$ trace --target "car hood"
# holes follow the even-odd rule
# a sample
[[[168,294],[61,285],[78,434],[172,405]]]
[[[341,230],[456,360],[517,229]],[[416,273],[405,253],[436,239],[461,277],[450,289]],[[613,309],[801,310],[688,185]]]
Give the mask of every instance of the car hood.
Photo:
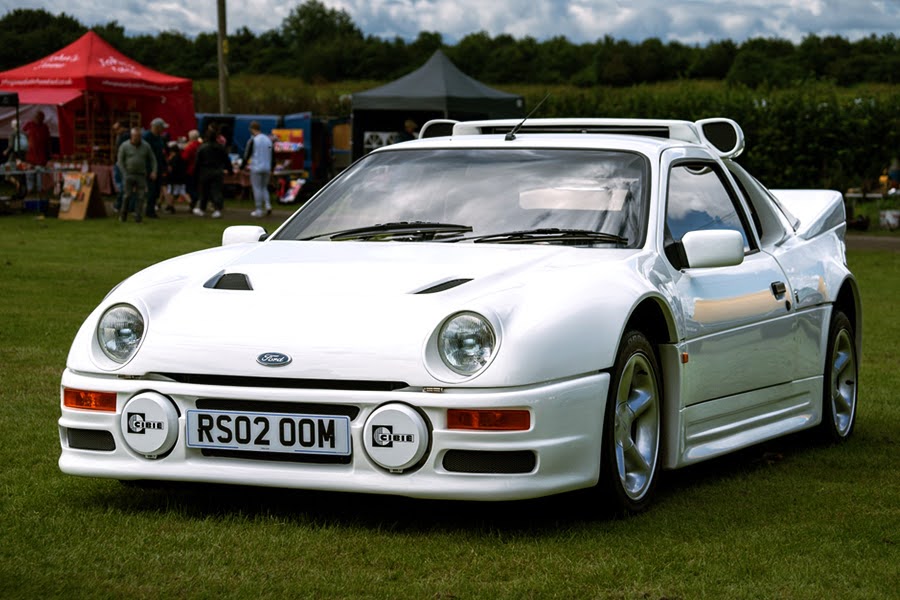
[[[226,273],[244,273],[254,290],[260,293],[296,294],[307,300],[338,296],[356,299],[421,293],[447,281],[460,279],[477,280],[500,276],[507,278],[524,269],[536,269],[559,254],[552,252],[534,252],[527,246],[501,248],[467,245],[362,242],[358,243],[318,242],[273,242],[264,244],[228,263],[222,270]]]
[[[90,336],[103,309],[120,301],[136,305],[146,317],[146,330],[141,349],[130,363],[114,371],[120,374],[175,373],[298,378],[402,381],[414,385],[431,385],[448,380],[426,364],[427,346],[448,316],[463,311],[474,311],[490,319],[500,339],[497,352],[509,360],[523,351],[512,344],[518,330],[549,328],[556,319],[553,304],[577,315],[582,311],[578,289],[588,280],[596,290],[598,272],[620,282],[630,280],[622,274],[635,250],[522,245],[344,242],[272,242],[221,248],[166,261],[132,277],[111,293],[84,327]],[[260,364],[256,359],[263,353],[279,353],[292,357],[290,364],[274,368]],[[500,383],[511,384],[514,379],[507,368]]]

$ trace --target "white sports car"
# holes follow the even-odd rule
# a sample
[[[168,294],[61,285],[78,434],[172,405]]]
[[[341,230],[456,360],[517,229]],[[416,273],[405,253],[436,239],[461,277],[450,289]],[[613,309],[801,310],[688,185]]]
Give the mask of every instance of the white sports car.
[[[270,236],[257,226],[230,227],[221,246],[150,266],[113,289],[83,324],[72,345],[61,384],[60,468],[68,474],[129,480],[170,480],[393,494],[427,498],[490,500],[522,499],[593,487],[615,510],[640,511],[650,502],[661,469],[675,469],[798,430],[817,427],[827,439],[842,441],[854,430],[861,337],[861,298],[845,257],[843,196],[833,191],[769,191],[733,160],[744,147],[743,132],[729,119],[686,120],[538,119],[521,121],[432,122],[423,129],[422,138],[372,151],[330,183]],[[427,137],[439,127],[450,135]]]

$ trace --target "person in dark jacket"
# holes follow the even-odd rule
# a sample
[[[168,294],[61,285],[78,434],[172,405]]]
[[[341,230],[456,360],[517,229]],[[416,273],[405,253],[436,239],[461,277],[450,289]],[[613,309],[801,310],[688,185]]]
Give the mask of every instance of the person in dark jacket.
[[[154,118],[151,122],[149,130],[143,133],[143,138],[150,146],[154,154],[155,159],[158,165],[165,165],[165,151],[166,143],[162,134],[170,126],[161,118]],[[148,190],[147,197],[146,216],[150,218],[157,218],[157,204],[160,196],[161,186],[163,184],[162,177],[158,177],[148,181]]]
[[[181,155],[182,151],[177,141],[170,141],[167,146],[166,152],[167,170],[166,183],[164,188],[166,201],[165,212],[173,214],[176,212],[175,207],[176,202],[190,203],[186,187],[186,165]]]
[[[217,141],[218,131],[213,128],[210,128],[197,152],[196,163],[196,172],[200,207],[193,208],[193,215],[204,216],[209,202],[212,201],[214,211],[211,218],[220,218],[224,203],[223,192],[225,173],[233,173],[233,168],[225,146]]]

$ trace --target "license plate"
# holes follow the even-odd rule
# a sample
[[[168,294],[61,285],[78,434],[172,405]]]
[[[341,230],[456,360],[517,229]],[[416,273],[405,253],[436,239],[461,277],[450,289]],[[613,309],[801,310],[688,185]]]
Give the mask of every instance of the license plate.
[[[339,416],[299,414],[262,413],[238,411],[188,410],[187,415],[186,434],[188,447],[265,452],[319,454],[347,456],[351,454],[349,416]]]

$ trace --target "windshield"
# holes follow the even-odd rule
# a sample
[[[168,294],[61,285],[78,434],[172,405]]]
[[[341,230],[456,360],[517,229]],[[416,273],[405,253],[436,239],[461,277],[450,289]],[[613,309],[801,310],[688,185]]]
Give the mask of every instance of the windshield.
[[[280,240],[397,239],[401,232],[409,240],[477,241],[481,237],[513,233],[556,231],[551,240],[560,241],[564,234],[581,233],[578,243],[590,245],[616,243],[620,247],[637,247],[643,242],[648,200],[648,162],[644,156],[630,152],[551,149],[423,149],[377,152],[366,157],[347,170],[298,213],[273,237]],[[427,224],[429,234],[414,238],[411,232],[419,234]],[[584,232],[599,232],[610,236],[584,236]]]

